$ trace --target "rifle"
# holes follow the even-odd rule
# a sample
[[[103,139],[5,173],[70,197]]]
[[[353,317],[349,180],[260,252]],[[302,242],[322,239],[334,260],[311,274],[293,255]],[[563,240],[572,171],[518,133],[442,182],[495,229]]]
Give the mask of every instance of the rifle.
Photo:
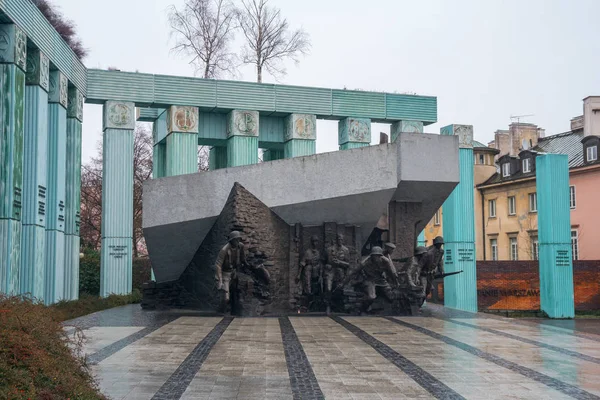
[[[438,274],[434,275],[434,279],[445,278],[445,277],[455,275],[463,272],[462,269],[461,271],[449,272],[450,273]]]

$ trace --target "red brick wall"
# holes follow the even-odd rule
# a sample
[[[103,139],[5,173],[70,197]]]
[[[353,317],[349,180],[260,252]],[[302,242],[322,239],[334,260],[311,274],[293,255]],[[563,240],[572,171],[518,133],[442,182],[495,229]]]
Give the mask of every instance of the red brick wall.
[[[477,270],[478,306],[480,310],[539,310],[540,306],[538,261],[477,261]],[[573,262],[574,277],[575,305],[575,310],[600,310],[600,260],[587,260]],[[440,284],[438,298],[443,302],[443,284]]]

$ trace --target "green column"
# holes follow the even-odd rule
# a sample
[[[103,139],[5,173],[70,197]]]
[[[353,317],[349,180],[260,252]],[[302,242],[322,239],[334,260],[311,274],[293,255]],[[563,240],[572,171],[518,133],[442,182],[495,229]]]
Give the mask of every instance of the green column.
[[[460,182],[443,205],[443,220],[445,259],[445,272],[463,271],[463,273],[444,278],[444,304],[448,307],[473,312],[477,312],[477,294],[475,241],[474,202],[474,178],[473,155],[473,127],[469,125],[449,125],[441,129],[441,135],[457,135],[459,139],[459,164]]]
[[[227,120],[227,167],[233,167],[258,163],[258,141],[259,113],[256,111],[232,110],[228,115]]]
[[[420,246],[425,246],[426,244],[425,239],[425,235],[424,231],[421,231],[417,238],[417,245]]]
[[[80,218],[81,172],[82,119],[83,115],[83,94],[73,86],[68,92],[67,125],[66,145],[67,147],[66,170],[65,233],[65,299],[70,300],[78,299],[79,291],[79,270],[80,238],[79,234]]]
[[[371,139],[371,120],[366,118],[357,118],[349,117],[339,121],[338,126],[338,141],[340,150],[343,150],[362,147],[370,145]]]
[[[17,294],[20,290],[19,276],[21,264],[21,231],[23,174],[24,98],[25,85],[26,39],[25,34],[15,25],[0,25],[0,34],[3,40],[0,47],[0,113],[2,117],[0,127],[0,283],[0,293]]]
[[[316,116],[307,114],[291,114],[285,119],[284,152],[284,157],[288,158],[312,155],[316,153]]]
[[[44,300],[45,270],[45,246],[47,171],[48,115],[49,63],[49,59],[38,50],[30,50],[28,54],[26,78],[23,172],[25,178],[23,184],[23,203],[21,253],[20,292],[40,300]]]
[[[66,109],[68,101],[68,82],[66,77],[58,71],[51,71],[49,82],[48,140],[47,193],[47,204],[45,264],[45,301],[48,305],[64,298],[65,290],[64,286],[65,274],[65,213],[66,191],[66,156],[67,114]]]
[[[153,177],[154,179],[166,176],[166,144],[165,138],[167,134],[167,115],[165,110],[154,122],[153,125],[153,138],[154,142],[153,153]]]
[[[263,152],[263,160],[264,162],[277,160],[285,158],[285,155],[284,150],[272,149],[265,149]]]
[[[221,146],[214,146],[209,149],[209,170],[214,170],[227,167],[227,147]]]
[[[569,175],[568,156],[561,154],[545,154],[536,156],[536,185],[538,208],[539,263],[540,275],[540,291],[541,309],[552,318],[574,318],[574,293],[572,259],[569,184]]]
[[[167,122],[168,132],[166,140],[166,176],[171,176],[187,174],[198,172],[198,108],[187,106],[171,106],[167,111]]]
[[[407,120],[395,121],[391,126],[391,142],[395,142],[398,136],[402,133],[423,133],[423,122],[421,121]]]
[[[135,108],[134,103],[111,101],[107,101],[104,105],[103,164],[102,189],[102,236],[100,296],[105,297],[112,293],[117,294],[126,294],[131,292],[132,286],[132,251],[133,229],[133,151],[135,122],[134,113]]]

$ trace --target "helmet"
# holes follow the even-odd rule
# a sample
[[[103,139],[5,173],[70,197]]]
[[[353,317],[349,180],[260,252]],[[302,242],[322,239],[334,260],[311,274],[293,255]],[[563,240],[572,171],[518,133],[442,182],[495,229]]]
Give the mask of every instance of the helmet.
[[[386,247],[390,247],[388,248],[394,249],[396,248],[395,244],[390,242],[388,242],[383,245]]]
[[[371,255],[383,255],[383,251],[381,247],[377,246],[374,246],[371,250]]]
[[[241,237],[241,233],[238,231],[232,231],[229,235],[229,241],[230,241],[237,238],[238,239],[242,238]]]
[[[422,246],[418,246],[415,250],[414,255],[421,255],[427,252],[427,250],[426,248]]]
[[[439,236],[438,235],[435,239],[434,237],[433,243],[434,245],[439,244],[444,244],[444,240],[443,237]]]
[[[310,242],[315,241],[319,241],[319,237],[317,235],[313,235],[314,236],[311,236],[310,240],[312,241]]]

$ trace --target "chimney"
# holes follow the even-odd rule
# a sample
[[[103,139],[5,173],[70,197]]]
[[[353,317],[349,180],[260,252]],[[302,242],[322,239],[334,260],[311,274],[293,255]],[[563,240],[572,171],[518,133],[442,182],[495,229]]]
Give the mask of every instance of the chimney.
[[[580,130],[584,128],[584,115],[580,115],[571,119],[571,131],[575,131]]]
[[[591,136],[600,136],[600,96],[589,96],[584,99],[584,112],[583,119],[584,137]]]

